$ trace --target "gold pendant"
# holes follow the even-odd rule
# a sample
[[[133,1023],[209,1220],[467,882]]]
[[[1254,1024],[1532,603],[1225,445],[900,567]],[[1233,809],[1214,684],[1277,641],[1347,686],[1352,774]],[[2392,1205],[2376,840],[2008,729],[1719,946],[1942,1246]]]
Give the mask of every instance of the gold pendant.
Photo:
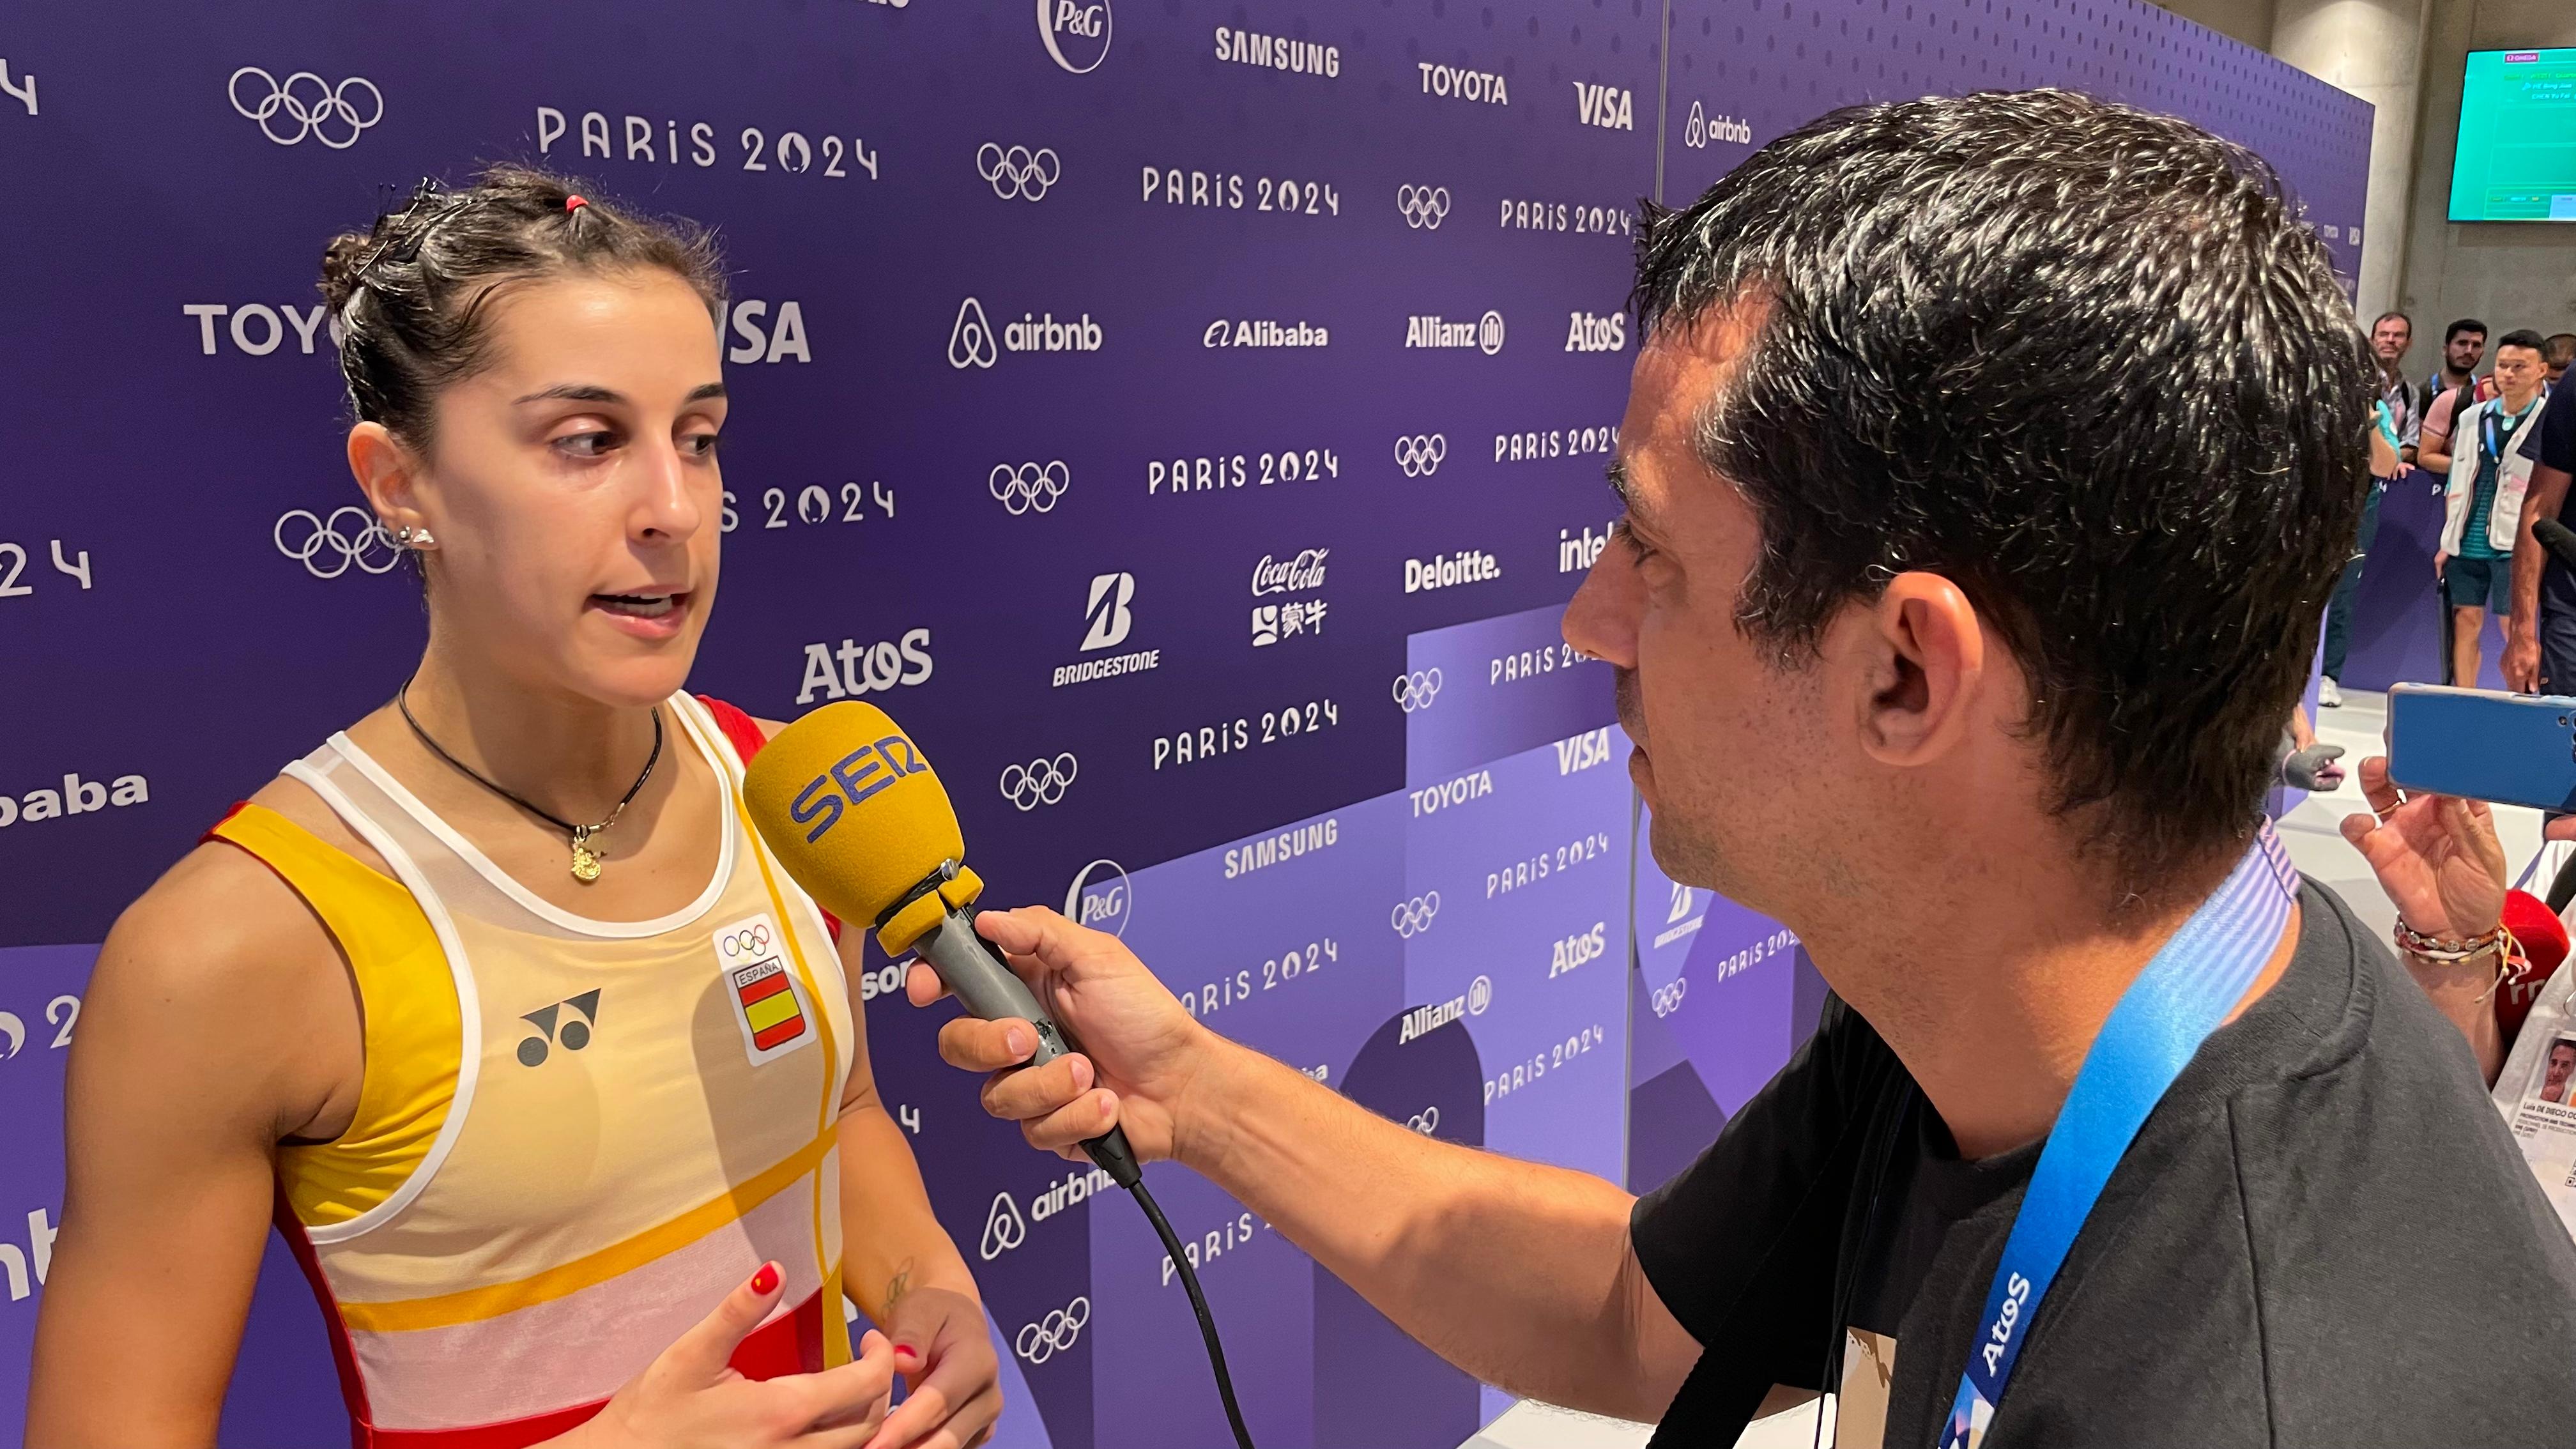
[[[571,874],[577,879],[585,883],[593,882],[601,875],[600,858],[590,849],[585,840],[576,838],[572,844]]]

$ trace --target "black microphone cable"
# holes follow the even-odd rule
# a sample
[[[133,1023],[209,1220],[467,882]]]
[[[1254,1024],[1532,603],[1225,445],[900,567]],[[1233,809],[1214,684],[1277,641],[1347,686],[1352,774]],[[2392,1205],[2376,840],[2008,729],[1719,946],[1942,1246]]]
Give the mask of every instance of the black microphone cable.
[[[1134,1168],[1132,1155],[1128,1159],[1134,1179],[1119,1184],[1132,1194],[1161,1240],[1184,1285],[1200,1329],[1226,1415],[1238,1449],[1255,1449],[1240,1408],[1216,1326],[1195,1272],[1172,1226]],[[1117,1169],[1110,1169],[1114,1181],[1119,1177]]]

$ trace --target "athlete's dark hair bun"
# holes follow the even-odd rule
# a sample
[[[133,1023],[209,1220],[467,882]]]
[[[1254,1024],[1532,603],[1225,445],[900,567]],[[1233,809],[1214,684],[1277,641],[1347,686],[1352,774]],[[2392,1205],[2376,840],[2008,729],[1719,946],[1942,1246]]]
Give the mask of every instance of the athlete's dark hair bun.
[[[721,263],[710,232],[686,220],[652,218],[625,211],[587,184],[523,165],[496,165],[467,188],[452,191],[425,179],[403,207],[383,213],[368,231],[338,234],[325,245],[318,284],[338,330],[342,371],[355,417],[380,423],[417,447],[430,443],[435,397],[440,389],[486,363],[490,341],[485,303],[504,284],[568,273],[658,268],[675,274],[698,292],[720,325],[726,295]],[[566,205],[576,193],[586,199],[578,208]]]

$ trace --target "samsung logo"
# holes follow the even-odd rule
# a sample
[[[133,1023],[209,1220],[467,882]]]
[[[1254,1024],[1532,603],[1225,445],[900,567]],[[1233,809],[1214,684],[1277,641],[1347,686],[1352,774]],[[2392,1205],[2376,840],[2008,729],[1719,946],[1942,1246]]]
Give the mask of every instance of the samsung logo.
[[[1338,841],[1338,818],[1328,818],[1263,838],[1241,847],[1230,848],[1225,851],[1223,873],[1227,880],[1336,845]]]
[[[1221,27],[1214,30],[1215,58],[1221,62],[1238,63],[1296,74],[1339,77],[1338,47]]]

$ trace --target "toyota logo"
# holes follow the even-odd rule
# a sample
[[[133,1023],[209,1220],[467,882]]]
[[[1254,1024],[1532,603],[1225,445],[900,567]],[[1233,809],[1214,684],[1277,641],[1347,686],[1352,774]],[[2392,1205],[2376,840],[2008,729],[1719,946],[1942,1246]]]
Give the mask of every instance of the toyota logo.
[[[1408,184],[1398,187],[1398,208],[1411,229],[1437,229],[1450,210],[1450,197],[1445,187],[1425,187]]]
[[[378,88],[367,78],[352,76],[333,86],[315,72],[295,71],[282,83],[261,67],[245,66],[231,74],[227,93],[236,112],[256,122],[271,142],[292,147],[310,135],[331,149],[346,149],[383,117],[384,101]],[[366,112],[362,118],[358,104],[352,104],[353,88],[364,88]],[[257,77],[247,93],[240,82]]]
[[[1497,354],[1503,348],[1505,337],[1505,323],[1499,311],[1489,310],[1483,314],[1478,327],[1478,344],[1482,352],[1489,356]]]
[[[997,464],[991,473],[988,485],[991,495],[1016,517],[1032,511],[1048,513],[1069,487],[1069,472],[1065,464],[1058,460],[1043,463]]]
[[[1436,665],[1426,670],[1414,671],[1396,678],[1393,684],[1392,697],[1405,714],[1409,714],[1431,706],[1442,686],[1442,671]]]
[[[1429,435],[1412,435],[1400,437],[1395,444],[1394,457],[1406,477],[1427,476],[1435,472],[1445,458],[1446,446],[1445,434],[1436,433]]]
[[[400,561],[404,552],[369,511],[353,506],[343,506],[324,519],[305,509],[288,510],[273,526],[273,541],[281,553],[302,563],[313,576],[324,579],[339,577],[354,565],[363,573],[380,575],[391,571]]]
[[[1041,201],[1060,176],[1059,157],[1051,148],[1041,148],[1033,152],[1024,146],[1014,145],[1005,148],[997,143],[986,142],[979,147],[976,158],[977,172],[999,198]]]
[[[1429,929],[1440,907],[1440,894],[1434,890],[1395,905],[1390,913],[1390,924],[1400,937],[1408,939]]]
[[[1015,1339],[1016,1351],[1032,1365],[1042,1365],[1057,1352],[1072,1349],[1092,1312],[1088,1297],[1077,1296],[1064,1309],[1052,1311],[1040,1322],[1024,1325]]]
[[[1025,765],[1013,764],[1002,772],[999,783],[1001,794],[1023,813],[1039,806],[1059,803],[1076,777],[1078,762],[1072,752],[1064,752],[1050,759],[1042,757]]]

